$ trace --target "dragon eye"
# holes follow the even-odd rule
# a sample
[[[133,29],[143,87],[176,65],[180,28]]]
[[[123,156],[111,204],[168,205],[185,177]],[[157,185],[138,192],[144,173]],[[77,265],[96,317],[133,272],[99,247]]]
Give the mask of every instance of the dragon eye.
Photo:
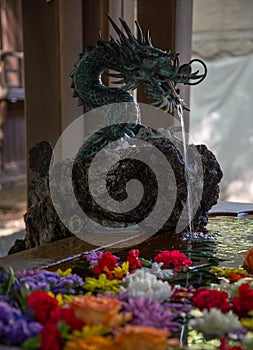
[[[148,59],[147,58],[146,63],[151,65],[152,63],[153,65],[154,60],[152,59]]]
[[[150,65],[150,66],[154,64],[154,59],[152,58],[147,58],[144,60],[145,64]]]

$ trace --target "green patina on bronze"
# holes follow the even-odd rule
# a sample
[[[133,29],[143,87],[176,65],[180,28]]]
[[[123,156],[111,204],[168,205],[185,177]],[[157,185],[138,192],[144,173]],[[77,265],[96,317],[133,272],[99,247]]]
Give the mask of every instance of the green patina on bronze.
[[[136,37],[131,31],[124,19],[120,19],[124,32],[120,29],[107,13],[107,16],[118,36],[117,40],[110,36],[110,41],[103,40],[100,34],[96,46],[87,48],[80,58],[71,74],[74,91],[74,96],[79,98],[79,105],[85,105],[86,110],[117,102],[134,102],[133,96],[128,92],[144,85],[144,92],[152,99],[156,101],[155,104],[169,112],[173,112],[177,107],[188,108],[180,97],[177,85],[179,83],[191,85],[195,85],[199,83],[206,77],[207,71],[205,64],[200,60],[193,60],[186,64],[179,66],[179,54],[168,51],[163,51],[152,46],[151,39],[148,31],[144,37],[140,25],[136,21],[137,33]],[[109,87],[104,85],[101,80],[102,73],[108,69],[116,71],[107,75],[121,79],[114,83],[123,84],[118,88]],[[199,75],[199,71],[192,72],[191,64],[195,62],[200,63],[203,67],[203,73]]]

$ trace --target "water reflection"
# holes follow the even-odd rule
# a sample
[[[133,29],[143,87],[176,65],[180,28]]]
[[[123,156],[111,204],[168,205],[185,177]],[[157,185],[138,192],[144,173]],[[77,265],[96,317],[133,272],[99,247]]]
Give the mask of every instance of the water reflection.
[[[229,216],[213,217],[209,219],[208,227],[208,233],[214,237],[215,245],[215,253],[219,258],[227,260],[224,262],[220,262],[219,265],[225,265],[229,267],[237,267],[241,265],[244,253],[250,248],[253,247],[253,216],[248,216],[242,217],[235,217]]]

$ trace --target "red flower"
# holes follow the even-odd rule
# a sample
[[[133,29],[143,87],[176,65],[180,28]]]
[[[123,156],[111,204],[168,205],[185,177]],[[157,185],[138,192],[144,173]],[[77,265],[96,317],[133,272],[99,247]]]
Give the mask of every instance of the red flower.
[[[201,310],[206,309],[217,308],[221,310],[224,314],[230,310],[230,305],[228,299],[228,295],[227,293],[223,291],[213,290],[198,290],[194,295],[192,299],[192,303],[193,305]]]
[[[40,291],[34,291],[29,295],[27,300],[28,306],[32,308],[34,312],[34,315],[37,321],[44,325],[47,323],[50,318],[50,313],[51,315],[52,310],[58,308],[58,301],[53,297],[49,296],[46,292]]]
[[[244,350],[244,348],[239,345],[231,346],[230,347],[225,337],[223,337],[219,340],[221,341],[221,346],[220,344],[219,350]]]
[[[56,325],[48,324],[40,331],[41,340],[40,345],[40,349],[43,350],[61,350],[61,334],[59,330]]]
[[[69,308],[55,308],[52,312],[51,310],[49,323],[57,325],[58,322],[65,321],[66,324],[73,330],[81,330],[84,325],[84,322],[76,317],[73,309]]]
[[[232,308],[235,313],[240,317],[246,317],[248,312],[252,310],[253,310],[253,291],[250,287],[249,283],[245,283],[240,286],[238,290],[239,294],[239,296],[234,297],[232,300]]]
[[[111,252],[107,251],[103,253],[103,254],[98,260],[98,264],[93,268],[92,272],[97,275],[102,274],[100,273],[104,272],[104,268],[107,267],[108,270],[111,271],[115,268],[117,263],[117,259]]]
[[[230,272],[228,275],[229,280],[234,283],[241,279],[250,276],[247,274],[239,274],[235,272]]]
[[[129,263],[130,268],[134,269],[141,268],[143,266],[141,261],[139,259],[139,250],[137,249],[133,249],[129,251],[128,254],[127,260]]]
[[[166,250],[161,253],[158,254],[154,259],[155,262],[157,263],[161,263],[161,262],[165,265],[172,265],[175,267],[187,266],[191,266],[192,265],[192,261],[188,259],[186,255],[182,253],[181,253],[177,250],[170,251]]]

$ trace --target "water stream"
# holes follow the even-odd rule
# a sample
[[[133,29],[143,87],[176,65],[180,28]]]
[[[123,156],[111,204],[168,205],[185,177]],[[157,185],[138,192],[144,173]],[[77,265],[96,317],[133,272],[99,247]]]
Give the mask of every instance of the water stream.
[[[192,218],[193,220],[192,211],[192,196],[191,183],[191,179],[189,175],[189,169],[188,154],[187,145],[188,143],[186,133],[184,118],[183,114],[183,110],[181,105],[179,105],[177,111],[180,120],[182,132],[183,151],[183,155],[185,164],[185,173],[187,188],[187,202],[186,200],[188,218],[189,228],[190,234],[193,230],[192,225]]]

